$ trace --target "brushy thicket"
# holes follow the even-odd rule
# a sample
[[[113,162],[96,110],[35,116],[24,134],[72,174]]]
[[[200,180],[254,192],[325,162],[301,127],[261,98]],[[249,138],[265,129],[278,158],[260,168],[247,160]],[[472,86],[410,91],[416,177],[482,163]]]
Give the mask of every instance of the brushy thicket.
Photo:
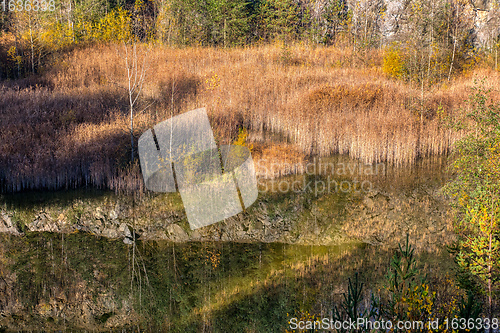
[[[451,146],[462,135],[444,126],[443,118],[458,111],[469,92],[470,78],[465,77],[428,89],[414,88],[411,84],[390,79],[381,71],[383,53],[373,50],[367,62],[357,62],[355,66],[346,66],[356,58],[352,50],[328,47],[270,45],[260,47],[225,49],[152,47],[147,54],[147,77],[134,117],[134,133],[136,140],[144,130],[173,115],[200,107],[206,107],[217,138],[221,142],[234,141],[241,127],[249,128],[249,140],[255,142],[254,155],[257,160],[266,158],[277,138],[286,143],[289,149],[305,156],[341,153],[368,163],[387,162],[397,165],[411,165],[419,157],[448,154]],[[142,181],[137,163],[130,165],[130,145],[124,50],[125,45],[110,44],[75,49],[40,76],[16,81],[5,81],[1,84],[0,115],[1,119],[0,144],[0,186],[2,193],[31,189],[52,189],[71,188],[86,185],[115,189],[142,189]],[[489,77],[490,84],[494,89],[498,72],[478,70],[477,75]],[[147,46],[139,46],[139,58],[145,55]],[[281,149],[281,160],[286,159],[286,149]],[[271,153],[272,158],[280,160],[280,156]]]

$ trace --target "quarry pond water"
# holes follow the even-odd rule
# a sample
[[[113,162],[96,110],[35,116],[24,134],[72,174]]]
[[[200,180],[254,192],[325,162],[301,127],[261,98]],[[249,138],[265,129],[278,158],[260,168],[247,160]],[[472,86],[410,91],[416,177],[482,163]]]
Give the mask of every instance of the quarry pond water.
[[[171,239],[140,239],[133,245],[124,244],[121,238],[111,239],[94,232],[31,232],[24,226],[24,236],[0,235],[0,269],[3,275],[0,281],[0,328],[7,330],[120,331],[158,330],[175,332],[228,331],[283,332],[292,316],[299,318],[311,313],[321,317],[331,316],[334,304],[338,305],[347,289],[348,279],[358,273],[365,285],[363,292],[367,299],[371,292],[383,288],[389,262],[395,248],[409,233],[411,242],[417,250],[419,267],[446,275],[450,268],[450,257],[442,245],[443,237],[451,237],[444,226],[446,203],[439,191],[447,178],[444,171],[445,159],[421,160],[412,168],[385,167],[384,173],[357,175],[358,179],[371,181],[370,191],[350,192],[261,191],[271,180],[260,181],[261,193],[255,208],[247,212],[242,222],[234,221],[197,238],[187,230],[183,243]],[[65,215],[66,225],[87,218],[96,220],[95,210],[99,209],[106,220],[108,205],[114,209],[119,196],[106,191],[81,190],[64,192],[3,195],[0,204],[15,223],[29,223],[44,211],[49,216]],[[174,201],[166,210],[174,210],[179,214],[148,215],[145,220],[170,219],[184,228],[182,210],[176,197],[159,196],[143,200]],[[281,177],[274,181],[294,181],[301,180],[326,181],[329,174],[327,168],[324,174],[314,173]],[[340,157],[323,160],[329,166],[356,162]],[[140,215],[156,206],[138,205],[137,224],[141,223]],[[338,182],[349,181],[351,174],[335,175]],[[249,229],[240,234],[229,230],[239,228],[239,223]],[[130,218],[130,212],[122,209],[121,221]],[[284,226],[277,229],[271,226],[280,223]]]
[[[297,245],[273,243],[192,242],[178,244],[164,241],[138,241],[135,248],[120,241],[82,234],[37,233],[18,238],[2,236],[2,270],[6,282],[0,291],[3,316],[0,323],[4,329],[19,330],[105,331],[136,332],[144,330],[182,332],[199,332],[208,330],[216,332],[249,331],[260,332],[284,332],[291,317],[302,318],[308,313],[321,317],[330,317],[334,306],[342,302],[342,294],[347,292],[348,279],[358,273],[364,285],[363,296],[369,299],[371,293],[384,288],[385,278],[393,250],[360,243],[348,243],[338,246]],[[444,252],[424,253],[418,255],[419,269],[433,270],[444,275],[449,271],[449,256]]]

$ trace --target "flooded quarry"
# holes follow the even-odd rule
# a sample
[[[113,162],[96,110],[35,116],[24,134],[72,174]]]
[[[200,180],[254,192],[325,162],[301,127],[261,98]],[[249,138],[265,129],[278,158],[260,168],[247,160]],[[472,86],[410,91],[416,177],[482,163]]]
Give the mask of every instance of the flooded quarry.
[[[58,329],[111,331],[124,329],[131,332],[160,328],[174,332],[225,331],[248,327],[260,332],[271,326],[273,331],[285,330],[292,314],[303,316],[305,309],[312,309],[320,316],[331,316],[335,302],[340,302],[347,289],[347,280],[358,272],[365,280],[364,295],[369,299],[369,294],[383,287],[388,265],[395,250],[408,239],[419,259],[418,267],[441,272],[443,278],[450,273],[450,255],[445,248],[454,240],[447,200],[441,190],[447,178],[445,158],[422,160],[410,168],[400,168],[384,165],[367,165],[342,156],[310,160],[300,165],[280,166],[282,177],[270,167],[256,167],[259,186],[259,196],[256,202],[244,212],[213,225],[190,231],[179,194],[159,194],[125,195],[108,191],[84,190],[6,194],[1,197],[0,231],[2,261],[0,265],[3,276],[0,283],[2,327],[8,330]]]

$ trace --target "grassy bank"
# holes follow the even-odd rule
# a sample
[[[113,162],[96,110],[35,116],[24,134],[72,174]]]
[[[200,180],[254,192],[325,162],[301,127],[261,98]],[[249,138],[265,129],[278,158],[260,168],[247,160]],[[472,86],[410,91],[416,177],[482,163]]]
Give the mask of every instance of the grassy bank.
[[[136,140],[144,130],[173,115],[200,107],[206,107],[217,139],[220,143],[235,141],[242,126],[249,130],[248,140],[254,144],[254,158],[258,161],[299,162],[309,155],[326,156],[335,153],[347,154],[368,163],[388,162],[397,165],[412,165],[420,157],[448,154],[451,146],[461,135],[448,129],[443,123],[443,118],[458,113],[468,95],[473,77],[488,77],[491,88],[498,89],[498,72],[480,70],[430,88],[412,85],[388,78],[382,71],[382,51],[373,51],[368,58],[360,59],[350,50],[330,47],[274,46],[228,49],[198,48],[173,49],[160,46],[151,47],[145,59],[147,75],[142,92],[135,107],[134,134]],[[118,190],[143,190],[139,167],[130,163],[129,111],[124,48],[119,45],[102,45],[75,50],[55,60],[53,66],[37,77],[1,83],[0,114],[0,188],[3,193],[34,189],[51,189],[74,188],[87,185]],[[138,60],[142,63],[146,47],[139,47]]]

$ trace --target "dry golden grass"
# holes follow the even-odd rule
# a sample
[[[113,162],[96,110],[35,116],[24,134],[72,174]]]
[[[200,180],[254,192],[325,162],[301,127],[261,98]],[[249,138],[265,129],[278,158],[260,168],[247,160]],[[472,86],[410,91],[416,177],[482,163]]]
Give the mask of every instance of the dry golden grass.
[[[148,77],[136,109],[134,134],[137,139],[144,130],[173,115],[199,107],[207,107],[218,141],[225,144],[235,139],[241,126],[247,127],[257,151],[276,144],[293,147],[294,162],[308,155],[325,156],[336,153],[346,154],[367,163],[388,162],[397,165],[412,165],[419,157],[447,154],[451,146],[461,135],[451,131],[442,124],[442,116],[456,113],[465,103],[474,76],[488,77],[487,85],[498,91],[498,72],[478,70],[475,75],[465,76],[445,84],[425,90],[387,78],[381,71],[381,53],[373,50],[362,56],[351,55],[351,51],[330,47],[313,48],[298,45],[286,48],[273,46],[231,49],[193,48],[175,49],[155,45],[148,53]],[[1,85],[0,112],[1,121],[0,142],[0,186],[3,192],[39,188],[57,189],[89,185],[113,188],[142,187],[138,167],[129,167],[130,149],[126,80],[122,45],[102,45],[91,48],[76,49],[60,60],[40,78],[6,82]],[[282,148],[273,158],[288,158]],[[125,177],[128,169],[136,171]]]

